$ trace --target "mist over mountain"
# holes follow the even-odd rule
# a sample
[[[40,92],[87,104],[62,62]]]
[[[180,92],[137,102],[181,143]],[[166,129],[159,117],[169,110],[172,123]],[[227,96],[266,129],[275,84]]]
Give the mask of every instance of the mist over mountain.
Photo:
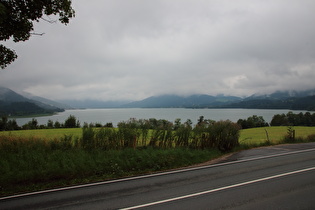
[[[302,110],[315,111],[315,89],[310,90],[302,91],[277,91],[271,94],[267,95],[262,95],[256,94],[249,97],[245,98],[241,101],[236,103],[231,103],[219,108],[236,108],[259,109],[283,109],[298,110]]]
[[[311,90],[299,91],[293,91],[295,90],[287,91],[277,91],[273,93],[269,94],[255,94],[244,99],[245,100],[262,99],[283,99],[297,97],[297,98],[311,96],[315,95],[315,89],[309,89]]]
[[[214,96],[203,94],[196,94],[188,96],[181,96],[173,94],[169,94],[157,96],[153,96],[137,101],[118,101],[86,100],[70,100],[55,101],[41,97],[38,97],[27,93],[19,94],[7,88],[0,87],[0,115],[20,115],[45,114],[51,114],[55,112],[60,112],[66,109],[81,109],[90,108],[94,109],[103,108],[235,108],[258,109],[280,109],[303,110],[315,110],[315,89],[303,91],[278,91],[271,94],[255,94],[245,98],[233,96],[218,95]]]
[[[194,95],[188,96],[168,95],[154,96],[147,98],[143,100],[132,102],[124,105],[121,107],[130,108],[201,108],[206,107],[223,105],[228,103],[240,101],[241,99],[242,98],[231,96],[225,96],[221,95],[217,96],[212,96],[203,94],[201,95],[196,94]]]
[[[89,108],[93,109],[102,108],[118,108],[130,102],[131,101],[110,101],[94,100],[90,99],[80,100],[73,100],[70,99],[66,100],[61,100],[57,101],[63,104],[66,104],[71,107],[75,109],[82,109]]]
[[[46,105],[59,108],[62,109],[73,109],[73,107],[72,107],[66,103],[63,103],[52,100],[45,98],[37,96],[35,96],[31,94],[26,92],[21,92],[23,93],[19,93],[23,96],[35,102],[33,103],[37,103],[39,102],[45,105]]]
[[[10,89],[4,87],[0,87],[0,115],[9,115],[20,116],[29,115],[48,114],[52,114],[55,112],[59,112],[64,111],[64,109],[50,104],[48,103],[44,103],[40,101],[31,99],[23,96],[15,92]]]
[[[0,101],[9,102],[16,102],[27,101],[29,100],[25,97],[19,94],[18,94],[10,89],[3,87],[0,86]]]

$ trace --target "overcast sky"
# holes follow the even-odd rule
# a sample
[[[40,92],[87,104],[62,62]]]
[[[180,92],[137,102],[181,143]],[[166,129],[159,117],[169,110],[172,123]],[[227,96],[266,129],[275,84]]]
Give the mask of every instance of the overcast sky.
[[[33,36],[28,41],[20,43],[4,42],[6,46],[16,50],[19,58],[5,70],[0,70],[0,85],[19,91],[24,91],[51,99],[86,99],[117,100],[121,99],[138,100],[154,95],[167,94],[178,94],[183,95],[196,94],[248,96],[255,93],[270,93],[277,90],[303,90],[315,88],[315,0],[309,0],[151,0],[73,0],[73,6],[77,16],[66,26],[59,23],[52,24],[42,21],[35,25],[35,33],[46,33],[42,36]],[[52,15],[51,20],[58,19]]]

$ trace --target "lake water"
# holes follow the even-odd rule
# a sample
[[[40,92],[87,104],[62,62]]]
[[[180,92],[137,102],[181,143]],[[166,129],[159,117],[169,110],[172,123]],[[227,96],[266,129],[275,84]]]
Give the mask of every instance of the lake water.
[[[49,119],[55,122],[58,121],[62,123],[71,115],[75,116],[80,122],[82,127],[84,122],[91,123],[98,123],[105,124],[111,122],[115,127],[118,122],[125,121],[131,118],[142,119],[156,118],[157,119],[164,119],[173,122],[178,118],[180,118],[182,123],[189,119],[195,124],[196,124],[200,116],[204,116],[204,119],[209,119],[217,121],[220,120],[230,120],[235,122],[239,119],[246,119],[253,115],[262,116],[269,124],[275,114],[287,113],[291,110],[281,110],[259,109],[196,109],[174,108],[118,108],[116,109],[89,109],[67,110],[51,116],[35,117],[39,124],[47,124]],[[23,125],[29,122],[33,118],[15,118],[19,126]],[[301,112],[305,113],[307,111],[295,111],[292,113],[299,113]]]

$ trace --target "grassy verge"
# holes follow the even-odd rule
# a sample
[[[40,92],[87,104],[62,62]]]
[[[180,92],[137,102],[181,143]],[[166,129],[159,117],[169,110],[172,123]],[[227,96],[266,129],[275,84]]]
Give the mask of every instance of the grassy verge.
[[[59,142],[49,141],[34,138],[30,139],[16,138],[2,138],[0,153],[0,187],[1,191],[0,196],[2,196],[24,192],[40,190],[51,188],[106,180],[149,173],[201,163],[220,156],[220,152],[216,150],[193,150],[181,148],[173,149],[155,149],[151,148],[139,149],[109,150],[110,151],[93,149],[94,150],[74,149],[65,149],[60,146],[56,146]]]
[[[73,128],[69,129],[51,129],[14,131],[0,132],[0,196],[2,196],[24,192],[87,183],[143,174],[187,166],[208,161],[224,154],[215,149],[203,149],[174,148],[164,149],[145,147],[136,149],[130,148],[119,150],[107,150],[96,148],[84,149],[81,147],[73,147],[69,146],[69,136],[72,141],[82,137],[82,128]],[[266,145],[267,136],[266,130],[270,141],[268,144],[276,144],[285,142],[284,137],[288,131],[288,127],[270,127],[249,129],[241,130],[239,141],[240,145],[236,150],[240,150],[259,146]],[[295,132],[295,136],[300,142],[306,139],[312,134],[315,139],[315,127],[298,127],[294,127]],[[149,135],[153,136],[152,131]]]

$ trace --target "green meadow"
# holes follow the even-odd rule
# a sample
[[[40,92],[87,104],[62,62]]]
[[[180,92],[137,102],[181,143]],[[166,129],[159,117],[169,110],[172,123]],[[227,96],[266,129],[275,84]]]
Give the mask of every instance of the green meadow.
[[[263,144],[267,139],[267,134],[268,134],[270,142],[273,144],[277,144],[282,142],[284,138],[285,134],[286,136],[288,131],[288,126],[275,126],[271,127],[264,127],[256,128],[244,129],[240,131],[240,136],[239,141],[241,145],[252,145]],[[296,138],[306,138],[311,135],[315,135],[315,127],[295,126],[296,127],[291,127],[295,130],[295,134]]]
[[[77,137],[81,137],[82,135],[82,128],[60,128],[58,129],[43,129],[25,130],[5,131],[0,132],[0,135],[11,136],[27,138],[39,138],[45,140],[49,140],[58,139],[64,137],[65,135],[70,136]]]

